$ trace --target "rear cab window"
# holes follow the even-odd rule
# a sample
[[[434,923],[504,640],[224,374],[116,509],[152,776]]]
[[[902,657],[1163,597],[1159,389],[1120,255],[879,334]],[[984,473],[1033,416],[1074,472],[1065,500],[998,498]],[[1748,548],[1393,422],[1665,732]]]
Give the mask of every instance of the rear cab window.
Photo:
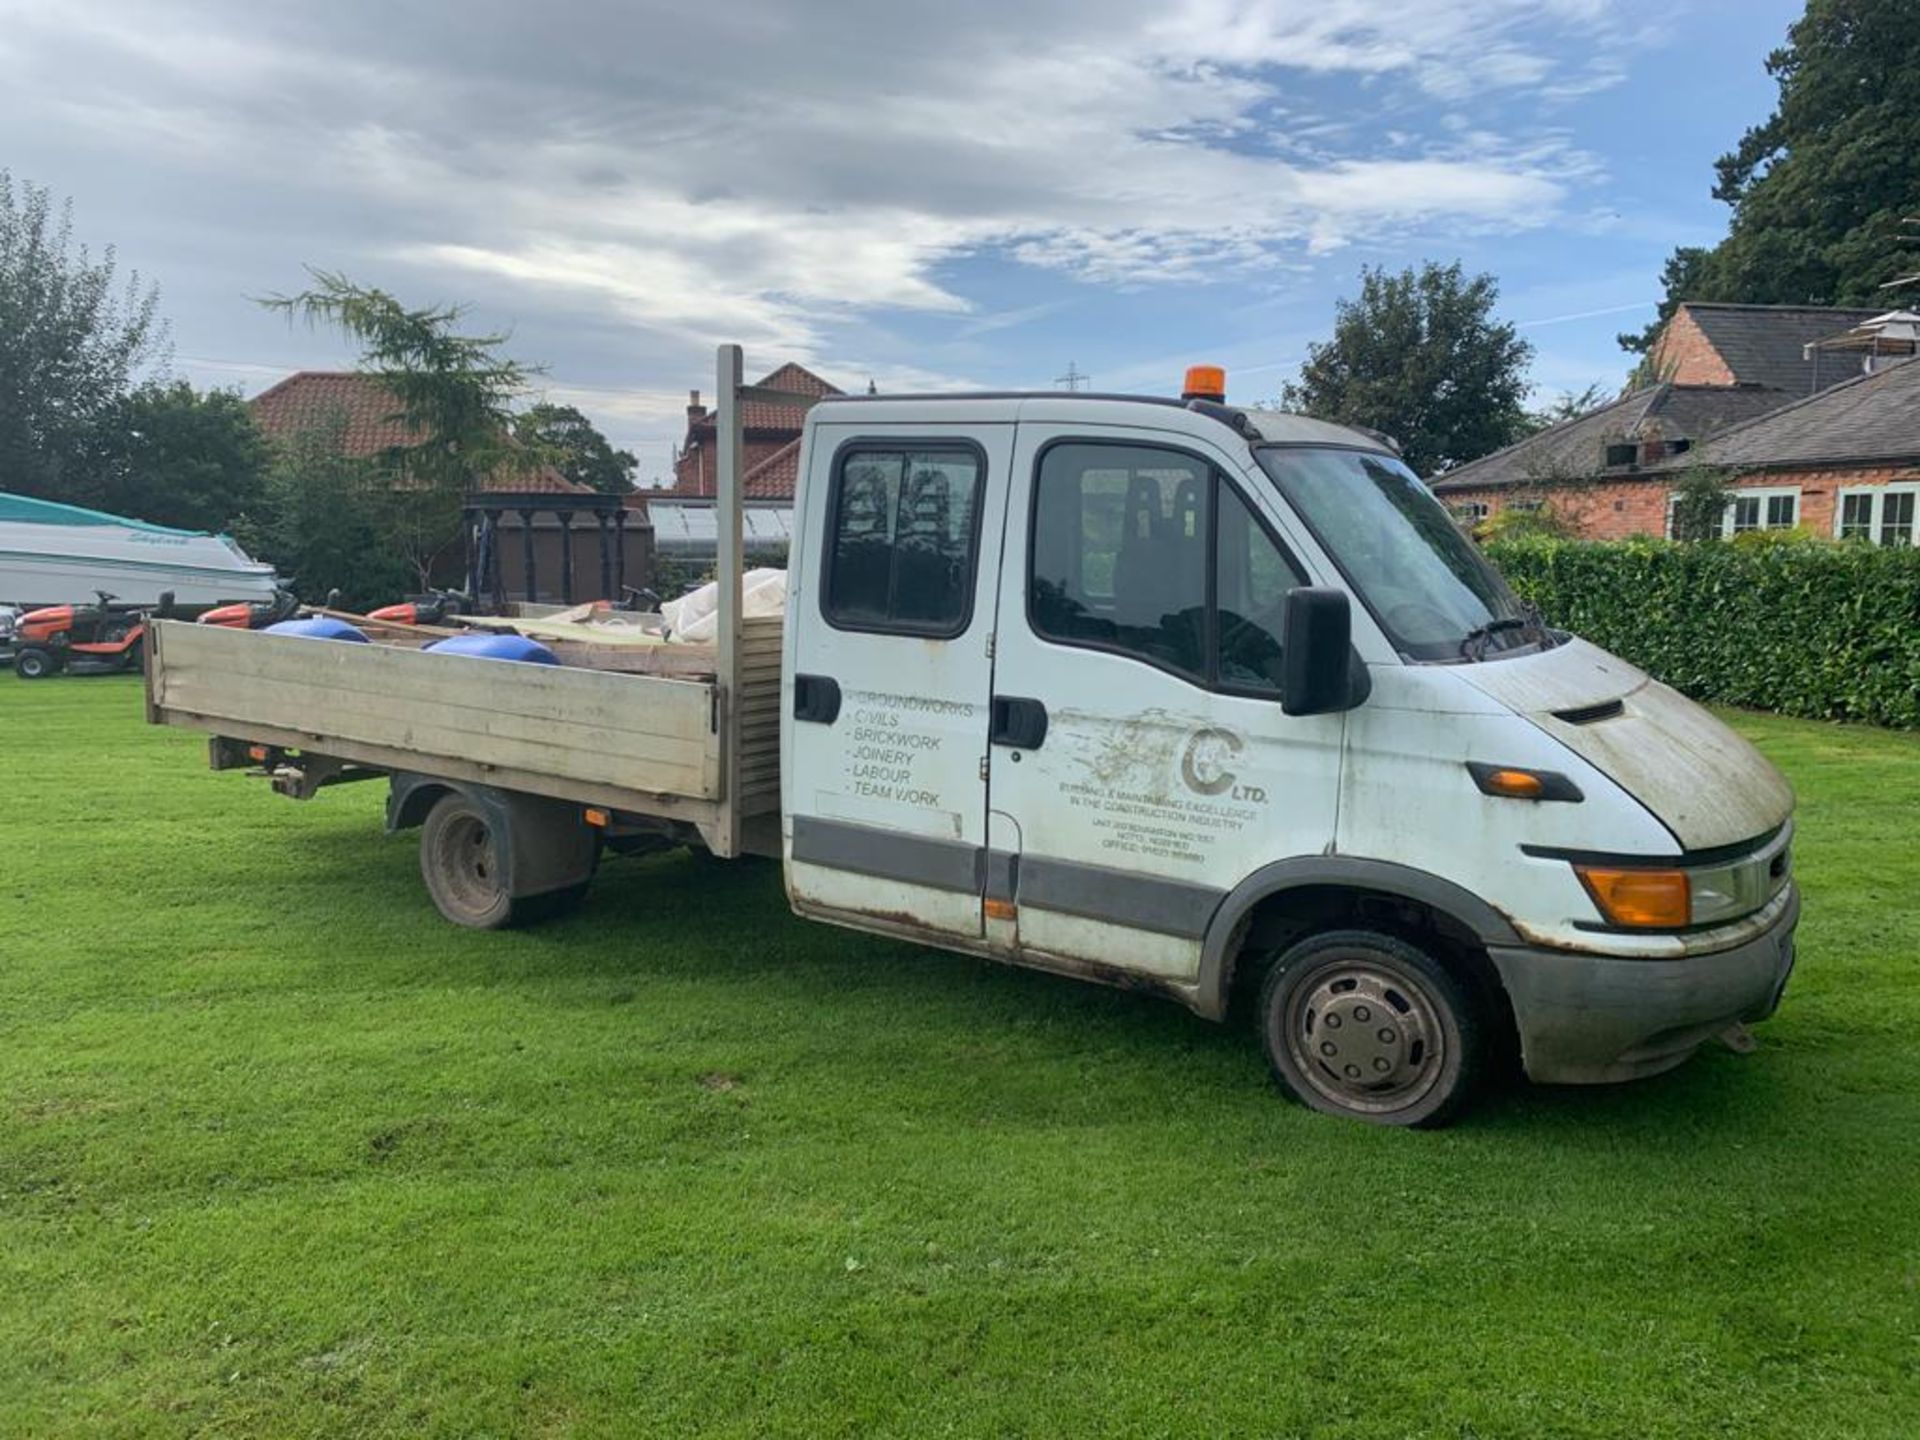
[[[952,638],[968,629],[973,608],[985,458],[977,446],[959,442],[850,441],[835,456],[826,521],[822,613],[829,625],[846,630]]]

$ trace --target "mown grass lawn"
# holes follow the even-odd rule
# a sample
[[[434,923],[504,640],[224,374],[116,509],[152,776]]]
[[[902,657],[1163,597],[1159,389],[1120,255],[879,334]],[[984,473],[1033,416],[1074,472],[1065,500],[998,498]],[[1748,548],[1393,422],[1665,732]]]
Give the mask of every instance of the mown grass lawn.
[[[1713,1051],[1673,1075],[1622,1089],[1506,1092],[1444,1134],[1386,1133],[1309,1114],[1275,1097],[1252,1038],[1154,1001],[798,923],[786,914],[775,867],[671,858],[609,864],[580,913],[543,931],[477,936],[442,924],[419,889],[411,840],[379,835],[380,787],[349,787],[298,807],[237,776],[206,773],[198,738],[142,727],[134,682],[69,678],[30,686],[0,674],[0,1432],[24,1435],[1131,1434],[1496,1437],[1905,1436],[1920,1429],[1920,737],[1753,717],[1736,720],[1797,782],[1806,909],[1799,974],[1754,1056]]]

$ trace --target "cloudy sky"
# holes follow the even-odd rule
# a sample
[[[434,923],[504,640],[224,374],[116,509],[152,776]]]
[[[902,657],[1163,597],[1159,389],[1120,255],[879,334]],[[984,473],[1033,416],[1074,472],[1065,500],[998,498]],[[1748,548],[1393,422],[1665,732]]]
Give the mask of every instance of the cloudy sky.
[[[642,458],[642,480],[665,473],[689,387],[710,391],[714,342],[741,341],[754,371],[797,358],[848,387],[1048,386],[1072,364],[1103,389],[1171,390],[1190,361],[1226,363],[1234,400],[1270,398],[1365,265],[1459,258],[1500,278],[1503,310],[1533,340],[1542,394],[1620,379],[1627,365],[1611,337],[1646,320],[1671,246],[1716,238],[1725,212],[1710,199],[1711,161],[1771,106],[1762,60],[1801,7],[1790,0],[732,0],[698,6],[657,0],[327,0],[0,0],[0,166],[73,199],[76,233],[159,282],[180,375],[253,392],[291,369],[350,361],[334,337],[291,328],[249,298],[300,288],[306,264],[338,270],[416,302],[470,302],[474,327],[511,330],[515,357],[543,365],[549,395],[578,405]]]

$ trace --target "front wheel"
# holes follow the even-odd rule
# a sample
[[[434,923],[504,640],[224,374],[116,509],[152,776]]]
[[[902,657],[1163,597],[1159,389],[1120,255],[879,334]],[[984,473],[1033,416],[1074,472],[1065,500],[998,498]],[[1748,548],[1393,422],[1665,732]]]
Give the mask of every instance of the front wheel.
[[[36,647],[20,649],[16,654],[14,663],[17,676],[24,680],[35,680],[49,677],[59,672],[60,666],[58,659],[52,651]]]
[[[1459,1115],[1475,1090],[1486,1055],[1486,1027],[1471,991],[1431,955],[1394,935],[1345,929],[1309,937],[1280,955],[1267,976],[1260,993],[1259,1016],[1266,1053],[1277,1080],[1298,1099],[1317,1110],[1383,1125],[1439,1127]]]

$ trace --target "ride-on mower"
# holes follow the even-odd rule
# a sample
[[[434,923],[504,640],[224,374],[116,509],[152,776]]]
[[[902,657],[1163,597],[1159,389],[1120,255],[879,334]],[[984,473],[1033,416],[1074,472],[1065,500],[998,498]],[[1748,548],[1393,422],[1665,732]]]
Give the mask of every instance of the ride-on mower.
[[[23,680],[46,678],[62,673],[113,673],[140,668],[147,620],[153,614],[165,615],[172,608],[173,594],[164,592],[152,606],[120,605],[109,592],[96,591],[98,603],[90,605],[61,605],[30,611],[19,619],[16,632],[15,673]]]
[[[294,592],[278,587],[270,600],[257,602],[241,602],[217,607],[206,611],[199,616],[198,623],[240,629],[264,629],[271,625],[296,617],[302,608]]]

